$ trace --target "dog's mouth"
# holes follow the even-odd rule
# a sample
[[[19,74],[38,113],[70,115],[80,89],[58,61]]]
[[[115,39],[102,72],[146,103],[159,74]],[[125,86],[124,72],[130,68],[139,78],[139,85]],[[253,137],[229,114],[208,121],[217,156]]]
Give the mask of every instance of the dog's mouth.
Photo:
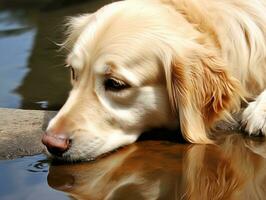
[[[99,158],[107,155],[110,153],[102,150],[104,146],[104,142],[103,140],[98,138],[94,140],[89,141],[85,139],[70,139],[60,138],[52,136],[51,137],[44,134],[43,139],[42,137],[42,142],[45,146],[45,152],[44,152],[52,161],[67,162],[73,163],[87,161],[93,161],[97,158]]]
[[[65,153],[58,155],[59,154],[55,154],[47,150],[47,147],[46,150],[46,155],[48,155],[53,163],[72,163],[89,162],[96,161],[109,156],[110,155],[120,150],[121,149],[125,148],[124,146],[122,147],[120,147],[111,151],[106,152],[101,154],[97,156],[78,157],[74,156],[68,152],[66,151]]]
[[[82,129],[83,130],[79,129],[70,133],[69,132],[64,134],[60,133],[55,133],[51,131],[53,129],[48,129],[43,135],[42,139],[42,143],[46,146],[46,153],[52,160],[56,160],[68,162],[92,161],[99,158],[104,157],[124,146],[131,144],[135,142],[139,136],[139,134],[131,133],[126,133],[122,131],[117,131],[109,132],[105,134],[98,133]]]
[[[76,146],[72,147],[71,145],[73,144],[71,139],[69,148],[64,152],[63,153],[53,152],[53,149],[48,149],[46,146],[45,150],[45,154],[50,158],[53,163],[72,163],[89,162],[96,161],[102,159],[111,155],[114,153],[115,153],[128,147],[128,145],[121,146],[111,150],[105,151],[98,151],[96,154],[96,151],[92,151],[92,152],[86,154],[81,152],[78,152],[74,151],[78,148]],[[97,149],[99,150],[101,147]]]
[[[53,153],[55,152],[49,151],[46,147],[45,153],[51,160],[51,162],[56,163],[73,163],[86,162],[93,161],[103,156],[104,156],[104,154],[97,157],[96,156],[92,156],[86,155],[88,156],[80,156],[72,153],[71,154],[69,150],[61,154]]]

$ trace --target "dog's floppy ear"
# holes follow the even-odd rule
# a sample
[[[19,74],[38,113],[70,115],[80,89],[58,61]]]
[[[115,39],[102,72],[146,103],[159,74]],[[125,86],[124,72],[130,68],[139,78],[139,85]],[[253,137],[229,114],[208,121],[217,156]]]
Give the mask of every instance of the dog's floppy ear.
[[[230,119],[230,111],[240,108],[241,96],[241,91],[239,82],[228,73],[227,67],[221,58],[217,55],[216,51],[205,47],[202,45],[195,45],[180,55],[174,55],[168,64],[170,65],[166,70],[166,77],[167,87],[172,108],[179,115],[181,131],[185,139],[191,142],[202,143],[212,143],[208,136],[210,130],[218,119]]]
[[[90,22],[93,16],[93,14],[82,14],[84,15],[80,15],[73,17],[69,17],[66,19],[66,23],[65,25],[66,29],[65,34],[66,32],[66,40],[59,46],[62,46],[62,48],[70,49],[76,41],[82,32],[85,28]]]

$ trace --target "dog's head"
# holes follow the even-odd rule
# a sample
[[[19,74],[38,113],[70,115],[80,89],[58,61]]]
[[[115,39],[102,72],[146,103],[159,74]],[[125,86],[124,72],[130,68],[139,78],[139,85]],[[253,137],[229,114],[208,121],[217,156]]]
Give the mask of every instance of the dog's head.
[[[73,87],[68,99],[57,115],[52,119],[43,138],[43,142],[51,153],[66,160],[92,159],[104,153],[134,142],[142,132],[152,128],[161,127],[176,127],[179,122],[184,138],[191,142],[210,142],[207,135],[207,131],[217,119],[227,114],[229,109],[236,106],[239,102],[237,81],[229,76],[224,63],[215,47],[211,45],[210,39],[198,31],[171,7],[160,3],[145,1],[122,1],[105,6],[95,13],[72,18],[69,23],[69,34],[64,46],[70,51],[66,61],[71,71],[71,80]]]

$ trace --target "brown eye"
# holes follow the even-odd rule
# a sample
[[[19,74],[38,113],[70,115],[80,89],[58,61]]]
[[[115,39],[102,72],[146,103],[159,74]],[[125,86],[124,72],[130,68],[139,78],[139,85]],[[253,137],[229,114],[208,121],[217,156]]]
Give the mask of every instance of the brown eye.
[[[126,89],[130,87],[129,85],[122,81],[114,78],[107,78],[104,82],[104,86],[106,91],[118,91]]]

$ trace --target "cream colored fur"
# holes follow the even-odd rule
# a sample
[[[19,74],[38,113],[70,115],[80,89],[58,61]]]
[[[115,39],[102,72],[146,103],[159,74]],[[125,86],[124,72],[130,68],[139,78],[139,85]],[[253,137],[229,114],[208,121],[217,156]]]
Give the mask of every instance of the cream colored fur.
[[[70,51],[66,63],[74,69],[76,77],[72,80],[73,88],[66,103],[54,119],[49,123],[48,130],[57,133],[64,132],[72,139],[71,148],[62,156],[66,159],[72,160],[93,158],[101,154],[127,144],[133,143],[141,133],[152,128],[160,127],[175,128],[179,123],[183,137],[193,143],[211,143],[210,136],[211,130],[219,120],[231,120],[231,113],[239,110],[241,100],[254,98],[264,90],[266,83],[266,1],[262,0],[127,0],[108,5],[93,13],[72,18],[68,25],[68,38],[62,46]],[[122,91],[105,91],[104,81],[109,78],[115,78],[130,86]],[[242,120],[244,124],[252,123],[250,118]],[[251,129],[246,130],[252,134]],[[266,134],[263,128],[262,134]],[[256,130],[261,130],[258,126]]]

